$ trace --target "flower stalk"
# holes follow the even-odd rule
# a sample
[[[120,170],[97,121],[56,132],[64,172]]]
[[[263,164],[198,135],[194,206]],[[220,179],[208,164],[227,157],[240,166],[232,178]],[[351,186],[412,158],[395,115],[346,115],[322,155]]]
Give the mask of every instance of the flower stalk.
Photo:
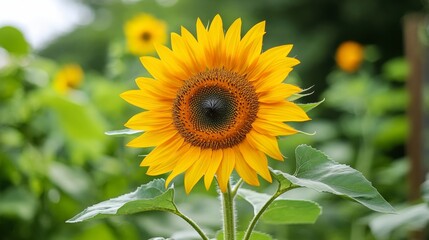
[[[191,219],[185,215],[180,212],[181,211],[172,212],[180,217],[188,223],[200,236],[202,240],[209,240],[209,238],[207,236],[199,226]]]
[[[235,240],[235,221],[234,210],[235,212],[234,205],[234,197],[232,193],[230,184],[228,182],[227,190],[226,192],[221,194],[222,198],[223,214],[223,224],[224,240]]]

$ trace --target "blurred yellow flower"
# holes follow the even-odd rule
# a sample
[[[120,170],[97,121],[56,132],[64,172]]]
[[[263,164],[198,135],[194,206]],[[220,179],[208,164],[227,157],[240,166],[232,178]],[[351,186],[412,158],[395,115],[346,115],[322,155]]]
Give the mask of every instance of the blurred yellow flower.
[[[343,70],[347,72],[355,72],[360,66],[363,60],[364,54],[364,49],[362,45],[356,42],[352,41],[348,41],[341,43],[337,50],[336,55],[336,61],[338,66]]]
[[[83,79],[84,75],[82,68],[77,64],[67,64],[62,67],[57,73],[54,79],[53,83],[54,89],[58,92],[62,94],[66,94],[67,92],[80,86],[81,83]]]
[[[167,36],[166,29],[167,29],[166,24],[162,21],[157,19],[151,15],[147,14],[141,14],[126,22],[124,28],[128,50],[133,54],[138,55],[142,55],[150,53],[155,51],[154,43],[165,44]]]
[[[131,90],[120,94],[122,98],[134,105],[147,110],[135,115],[125,124],[127,128],[146,131],[141,135],[127,144],[131,147],[156,147],[141,161],[141,166],[148,166],[147,175],[157,175],[171,172],[166,181],[167,186],[173,178],[182,173],[186,174],[183,182],[188,193],[204,175],[205,188],[209,188],[215,175],[221,191],[226,192],[231,173],[234,169],[245,182],[255,186],[259,185],[258,175],[271,183],[272,179],[268,167],[267,155],[277,160],[283,160],[283,156],[279,149],[277,137],[298,133],[295,129],[283,123],[309,120],[308,116],[299,106],[287,100],[288,96],[301,91],[299,87],[282,82],[299,62],[296,58],[287,57],[293,45],[278,46],[261,53],[263,38],[265,31],[265,22],[258,23],[241,38],[241,19],[237,19],[224,34],[222,18],[218,14],[207,29],[198,18],[196,25],[196,38],[185,28],[181,27],[181,35],[174,33],[171,36],[172,49],[160,44],[155,45],[159,58],[151,57],[141,57],[141,62],[153,78],[140,77],[136,79],[139,90]]]

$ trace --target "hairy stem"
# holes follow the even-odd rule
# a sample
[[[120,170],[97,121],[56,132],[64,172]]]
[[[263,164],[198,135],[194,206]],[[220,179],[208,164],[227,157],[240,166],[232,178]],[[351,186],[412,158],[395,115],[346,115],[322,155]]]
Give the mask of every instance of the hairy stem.
[[[284,193],[290,190],[299,187],[297,186],[292,185],[287,188],[283,189],[280,188],[280,185],[276,193],[267,201],[259,211],[253,218],[249,224],[248,228],[246,230],[243,240],[249,240],[254,229],[259,219],[265,211],[271,204],[275,199]]]
[[[235,184],[233,190],[232,188],[231,195],[233,199],[236,195],[238,190],[241,186],[243,183],[243,179],[239,178],[241,179]]]
[[[235,223],[234,210],[235,212],[234,205],[234,198],[231,193],[231,187],[229,183],[228,184],[227,191],[224,193],[222,193],[223,215],[223,222],[224,240],[235,240]]]

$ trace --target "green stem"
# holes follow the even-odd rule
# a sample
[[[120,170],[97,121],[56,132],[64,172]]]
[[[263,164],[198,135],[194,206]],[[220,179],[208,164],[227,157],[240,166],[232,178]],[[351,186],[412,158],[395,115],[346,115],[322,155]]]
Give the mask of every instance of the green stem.
[[[248,228],[246,230],[243,240],[249,240],[253,231],[253,230],[257,223],[259,219],[272,202],[278,197],[284,193],[290,190],[299,187],[291,185],[290,187],[284,189],[280,189],[280,185],[276,193],[265,203],[259,211],[253,218],[249,224]]]
[[[192,226],[201,237],[201,239],[205,240],[209,240],[209,239],[205,233],[203,231],[193,220],[189,218],[185,215],[181,213],[181,212],[177,210],[177,212],[172,212],[183,219],[191,226]]]
[[[243,238],[243,240],[247,240],[250,239],[251,234],[259,219],[264,212],[268,207],[280,194],[276,193],[268,200],[260,210],[253,218],[250,223],[247,229]]]
[[[243,183],[243,179],[240,178],[240,179],[235,185],[231,192],[232,199],[233,198],[236,196],[238,190],[241,186]]]
[[[231,187],[229,183],[228,184],[226,193],[222,193],[223,214],[223,222],[224,240],[235,240],[235,228],[234,207],[234,198],[231,193]]]

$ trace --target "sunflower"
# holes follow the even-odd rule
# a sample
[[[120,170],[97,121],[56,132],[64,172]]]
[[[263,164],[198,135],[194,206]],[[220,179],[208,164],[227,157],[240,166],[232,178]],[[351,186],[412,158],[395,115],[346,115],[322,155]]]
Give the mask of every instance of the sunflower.
[[[65,64],[57,73],[53,81],[53,86],[56,91],[62,94],[66,94],[67,93],[71,90],[78,88],[82,82],[84,74],[82,68],[77,64]]]
[[[207,29],[199,18],[196,23],[196,38],[182,26],[181,34],[171,33],[172,48],[157,44],[156,48],[159,58],[145,56],[139,59],[153,78],[140,77],[135,80],[140,90],[132,90],[122,93],[121,97],[133,105],[147,110],[133,116],[124,126],[132,129],[146,131],[127,145],[140,148],[155,147],[141,162],[141,166],[148,166],[147,175],[157,175],[171,172],[166,181],[166,186],[179,174],[184,173],[184,183],[187,194],[202,177],[208,190],[215,175],[221,191],[226,192],[229,179],[234,169],[245,182],[255,186],[259,186],[258,174],[267,181],[272,181],[268,166],[267,156],[282,161],[283,157],[279,149],[276,137],[298,133],[295,129],[283,122],[309,120],[307,114],[299,107],[286,99],[290,96],[301,91],[299,87],[282,82],[297,63],[298,59],[286,57],[293,45],[278,46],[261,53],[265,22],[261,22],[252,27],[241,39],[241,19],[236,19],[224,34],[222,19],[218,14]]]
[[[364,56],[364,47],[360,44],[356,42],[352,41],[345,41],[339,45],[338,49],[337,49],[335,58],[338,66],[343,70],[351,73],[356,71],[360,66],[363,60]]]
[[[158,43],[162,44],[166,42],[167,35],[166,34],[166,24],[162,21],[157,19],[151,15],[147,14],[141,14],[126,22],[124,27],[125,37],[126,35],[127,45],[129,50],[132,54],[139,55],[147,54],[152,52],[155,50],[154,43]]]

